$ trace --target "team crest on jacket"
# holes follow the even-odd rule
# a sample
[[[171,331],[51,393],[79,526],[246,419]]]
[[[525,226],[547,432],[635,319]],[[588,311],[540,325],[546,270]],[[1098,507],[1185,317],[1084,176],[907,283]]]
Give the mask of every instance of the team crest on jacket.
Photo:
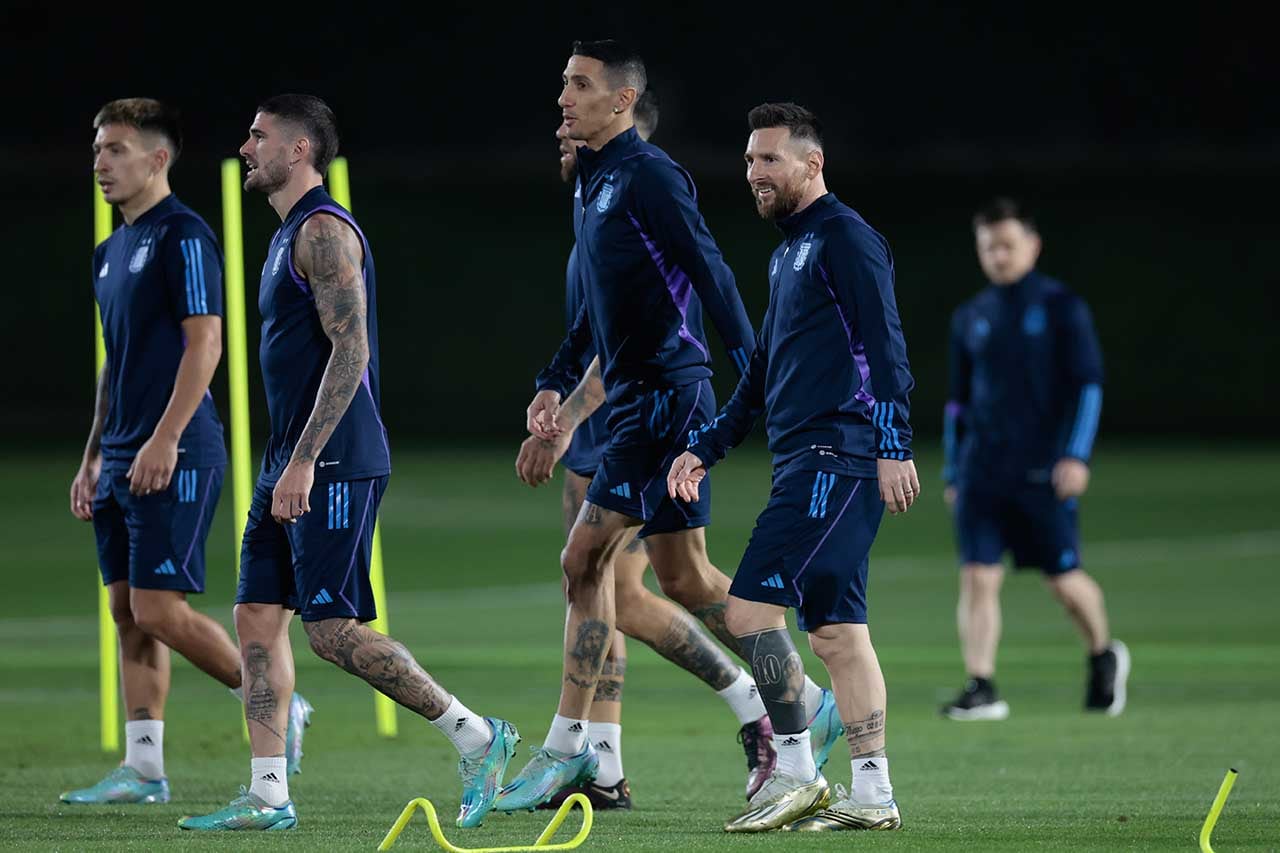
[[[793,270],[798,271],[803,267],[809,253],[811,246],[811,242],[807,241],[801,244],[796,257],[793,263]]]
[[[286,247],[283,245],[278,248],[272,266],[272,275],[278,274],[281,266]]]
[[[129,263],[129,271],[133,273],[138,273],[143,269],[150,257],[151,243],[149,239],[142,242],[133,254]]]
[[[611,201],[614,190],[613,183],[605,183],[601,190],[596,204],[596,208],[598,212],[602,213],[606,211]]]

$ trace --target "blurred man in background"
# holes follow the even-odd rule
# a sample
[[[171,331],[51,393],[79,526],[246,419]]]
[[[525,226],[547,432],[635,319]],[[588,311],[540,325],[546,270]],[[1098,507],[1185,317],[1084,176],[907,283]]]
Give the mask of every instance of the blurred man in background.
[[[1011,551],[1015,568],[1040,568],[1050,590],[1083,635],[1089,657],[1084,708],[1114,716],[1124,711],[1131,657],[1124,643],[1112,640],[1101,588],[1081,567],[1076,506],[1089,485],[1089,461],[1101,411],[1103,371],[1102,356],[1088,306],[1061,283],[1035,270],[1042,243],[1033,220],[1011,199],[997,199],[977,213],[973,223],[979,262],[991,285],[956,310],[951,324],[949,401],[944,414],[946,500],[952,505],[962,573],[956,620],[968,679],[958,696],[941,711],[954,720],[1003,720],[1010,708],[1000,697],[993,677],[1001,627],[1000,590],[1004,575],[1002,556]]]

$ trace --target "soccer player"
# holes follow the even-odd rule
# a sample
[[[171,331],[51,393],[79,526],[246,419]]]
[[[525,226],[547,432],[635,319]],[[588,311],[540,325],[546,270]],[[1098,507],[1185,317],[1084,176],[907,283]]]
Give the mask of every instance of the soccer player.
[[[663,477],[689,430],[714,412],[709,355],[702,326],[702,307],[709,312],[737,368],[745,367],[755,338],[732,276],[699,212],[691,177],[660,149],[639,139],[632,112],[647,83],[644,65],[638,54],[616,41],[576,42],[565,70],[559,102],[570,138],[585,142],[577,151],[582,206],[575,227],[577,260],[585,304],[558,354],[537,379],[538,391],[527,412],[530,433],[551,441],[564,431],[557,419],[561,401],[581,380],[583,353],[594,344],[610,409],[607,442],[562,555],[568,606],[560,703],[546,739],[526,768],[500,793],[496,808],[507,811],[535,807],[565,785],[585,783],[597,774],[598,756],[586,737],[590,709],[615,626],[615,561],[639,532],[663,592],[701,620],[738,655],[743,649],[723,623],[729,581],[707,558],[704,529],[710,514],[710,494],[693,503],[678,503],[667,496]],[[825,744],[840,736],[833,698],[810,680],[806,684]]]
[[[777,224],[785,236],[769,262],[770,301],[749,366],[725,408],[690,437],[689,449],[670,466],[668,486],[671,497],[696,502],[710,467],[743,440],[762,411],[773,458],[773,486],[733,581],[726,615],[729,628],[744,644],[779,743],[777,769],[741,814],[726,824],[726,831],[895,829],[901,825],[885,758],[886,687],[867,627],[866,585],[869,553],[886,504],[893,513],[906,512],[920,492],[912,457],[908,393],[914,387],[894,294],[894,263],[885,239],[825,188],[823,139],[818,119],[804,107],[765,103],[750,111],[746,175],[760,216]],[[798,625],[829,672],[852,756],[852,789],[827,808],[831,793],[808,749],[802,663],[785,625],[786,609],[796,608]]]
[[[272,429],[245,530],[235,616],[246,676],[246,713],[252,745],[252,787],[223,810],[179,822],[184,829],[289,829],[298,821],[283,771],[283,713],[294,679],[288,628],[294,609],[299,612],[313,651],[429,720],[460,752],[459,772],[464,786],[458,826],[477,826],[490,807],[519,736],[510,722],[476,715],[431,678],[403,645],[365,625],[376,617],[369,569],[375,518],[390,475],[389,449],[379,410],[380,388],[374,263],[369,245],[352,216],[326,193],[322,177],[339,149],[335,115],[319,97],[292,94],[273,97],[260,106],[240,152],[248,167],[244,189],[262,191],[283,222],[271,241],[261,280],[259,300],[263,321],[260,355]]]
[[[169,174],[180,153],[183,135],[174,109],[150,98],[127,98],[106,103],[94,118],[94,171],[106,201],[119,210],[125,223],[93,252],[94,285],[103,325],[106,360],[98,379],[95,414],[81,464],[70,488],[70,511],[79,519],[93,522],[102,574],[119,639],[123,691],[127,712],[125,761],[98,784],[61,795],[66,803],[164,803],[170,799],[163,754],[164,712],[170,684],[170,647],[240,696],[240,655],[222,624],[191,608],[186,596],[205,589],[205,541],[219,496],[226,460],[222,429],[208,387],[221,355],[222,261],[210,227],[171,192]],[[299,695],[287,709],[289,729],[284,750],[295,773],[300,763],[302,733],[312,708]]]
[[[1090,457],[1101,408],[1103,372],[1101,351],[1087,304],[1061,283],[1035,270],[1042,243],[1033,220],[1012,200],[1000,198],[978,212],[973,221],[978,259],[991,284],[955,311],[951,325],[949,401],[944,413],[946,499],[953,507],[961,569],[957,622],[968,679],[960,694],[941,711],[955,720],[1000,720],[1008,717],[1009,705],[1000,698],[993,678],[1001,624],[999,593],[1004,574],[1002,555],[1011,550],[1015,567],[1039,567],[1048,586],[1082,634],[1089,654],[1085,709],[1115,716],[1124,710],[1131,655],[1123,642],[1111,640],[1101,588],[1080,566],[1076,505],[1088,486]]]
[[[601,760],[597,778],[584,786],[572,785],[563,788],[540,807],[555,808],[571,793],[585,793],[597,809],[631,808],[631,796],[621,760],[621,705],[627,663],[624,634],[632,636],[704,681],[729,704],[741,727],[738,734],[748,756],[748,797],[772,771],[773,753],[768,719],[753,681],[704,631],[690,614],[648,590],[642,580],[648,560],[639,536],[617,556],[614,573],[617,622],[589,713],[588,738]],[[562,405],[559,421],[564,431],[554,442],[530,436],[522,443],[516,467],[522,480],[535,487],[549,479],[556,461],[564,466],[563,504],[566,534],[578,515],[608,439],[608,406],[604,403],[572,430],[567,427],[587,401],[603,401],[604,390],[593,348],[584,353],[586,380]],[[576,247],[568,257],[566,298],[567,320],[571,326],[583,301]],[[634,107],[636,130],[642,140],[649,140],[658,120],[658,108],[651,89],[646,91]],[[562,180],[576,185],[576,150],[582,143],[569,139],[565,124],[557,130]],[[575,209],[580,208],[581,192],[575,193]]]

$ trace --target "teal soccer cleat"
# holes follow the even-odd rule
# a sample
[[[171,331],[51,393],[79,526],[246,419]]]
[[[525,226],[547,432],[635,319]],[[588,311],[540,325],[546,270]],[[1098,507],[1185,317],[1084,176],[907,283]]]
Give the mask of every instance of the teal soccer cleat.
[[[595,779],[599,765],[598,755],[589,743],[582,751],[574,755],[565,755],[540,747],[533,750],[534,756],[513,781],[501,790],[494,805],[495,810],[507,812],[522,810],[533,810],[566,786],[587,784]]]
[[[241,785],[240,795],[224,808],[204,816],[186,816],[179,820],[178,825],[182,830],[215,831],[247,830],[254,831],[269,831],[293,829],[297,824],[297,813],[291,800],[280,807],[272,807]]]
[[[285,753],[287,760],[287,772],[291,775],[301,773],[302,746],[305,730],[310,724],[310,718],[315,708],[300,694],[293,692],[290,703],[286,736]]]
[[[816,767],[820,772],[828,761],[829,755],[836,742],[844,735],[844,729],[832,691],[824,688],[822,692],[822,701],[816,713],[808,722],[810,731],[811,747]]]
[[[137,771],[127,766],[121,766],[110,772],[103,780],[90,787],[66,792],[59,797],[62,802],[72,804],[149,804],[170,802],[170,793],[167,779],[149,780],[143,779]]]
[[[515,727],[508,721],[486,717],[486,721],[493,732],[490,742],[484,749],[473,755],[460,757],[458,771],[463,784],[462,800],[456,823],[461,829],[480,826],[484,817],[493,807],[507,766],[513,756],[520,737]]]

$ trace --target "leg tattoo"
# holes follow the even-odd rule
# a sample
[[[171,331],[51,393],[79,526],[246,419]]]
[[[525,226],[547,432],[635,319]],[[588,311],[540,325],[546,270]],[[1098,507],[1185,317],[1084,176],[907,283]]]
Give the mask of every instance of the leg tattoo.
[[[245,653],[245,666],[249,679],[248,690],[246,694],[246,722],[259,724],[283,743],[286,735],[273,727],[278,705],[278,699],[268,679],[268,673],[271,663],[270,653],[262,643],[250,642]]]
[[[621,702],[626,668],[626,658],[617,658],[604,661],[596,687],[593,702]]]
[[[588,619],[579,624],[576,638],[569,653],[572,663],[566,661],[567,669],[564,680],[581,689],[593,689],[599,676],[608,649],[612,631],[602,620]]]
[[[693,616],[704,624],[713,635],[733,653],[745,661],[750,662],[744,651],[744,645],[741,639],[734,636],[727,628],[725,618],[726,602],[721,602],[708,606],[689,611]]]
[[[788,734],[802,732],[807,727],[807,715],[803,700],[805,681],[802,661],[786,628],[779,628],[746,635],[740,638],[751,665],[756,683],[776,733]]]
[[[885,711],[877,708],[867,719],[843,723],[852,758],[868,756],[883,755],[885,743]]]
[[[726,654],[703,633],[691,615],[678,610],[662,638],[650,645],[660,655],[694,675],[717,691],[725,689],[738,677],[739,669]]]
[[[402,644],[351,619],[329,619],[304,624],[313,649],[318,655],[360,678],[401,705],[431,720],[440,718],[453,698],[429,676]]]
[[[130,717],[131,721],[139,721],[152,720],[153,717],[148,708],[145,707],[135,708]]]

